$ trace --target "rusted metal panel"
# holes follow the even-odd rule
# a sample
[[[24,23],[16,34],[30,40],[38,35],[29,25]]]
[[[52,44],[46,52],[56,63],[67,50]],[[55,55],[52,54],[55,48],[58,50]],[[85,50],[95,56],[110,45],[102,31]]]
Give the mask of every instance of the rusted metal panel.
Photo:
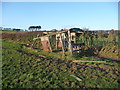
[[[57,42],[58,47],[62,47],[62,45],[60,41]]]
[[[45,50],[43,51],[51,51],[50,48],[49,43],[46,39],[46,41],[41,41],[43,49]]]
[[[44,51],[48,51],[52,52],[51,45],[50,47],[49,37],[41,37],[41,43]]]
[[[46,32],[42,34],[44,34],[46,35],[39,37],[33,39],[35,40],[40,38],[41,40],[41,44],[42,48],[44,51],[48,51],[52,52],[51,44],[54,49],[54,45],[55,46],[57,50],[59,48],[57,47],[62,47],[63,52],[65,52],[69,50],[71,53],[72,56],[73,54],[74,50],[79,52],[80,50],[80,46],[73,45],[76,44],[76,33],[78,33],[79,29],[78,31],[74,30],[76,31],[72,30],[74,31],[66,30],[67,31],[62,31],[53,33],[53,32],[50,33]],[[81,33],[80,31],[79,33]]]

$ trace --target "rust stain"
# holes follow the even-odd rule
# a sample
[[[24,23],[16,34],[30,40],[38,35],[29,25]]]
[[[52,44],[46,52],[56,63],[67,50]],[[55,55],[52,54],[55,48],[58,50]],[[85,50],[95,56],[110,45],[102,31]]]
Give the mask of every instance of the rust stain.
[[[51,51],[50,46],[48,40],[44,40],[46,41],[41,41],[42,45],[44,51]]]
[[[58,42],[57,43],[58,47],[62,47],[62,45],[60,41]]]

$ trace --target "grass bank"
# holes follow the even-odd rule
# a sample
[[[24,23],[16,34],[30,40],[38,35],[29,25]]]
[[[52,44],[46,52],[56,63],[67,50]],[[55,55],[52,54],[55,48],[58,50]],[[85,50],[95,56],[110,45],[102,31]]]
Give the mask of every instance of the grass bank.
[[[38,52],[35,50],[28,49],[23,46],[23,44],[21,44],[13,42],[3,41],[2,44],[2,76],[3,88],[118,88],[119,78],[118,80],[119,74],[119,70],[116,62],[98,63],[74,63],[64,59],[56,59],[53,53],[49,55],[47,52],[46,54],[40,51]],[[35,56],[40,54],[42,54],[49,58],[43,58]],[[70,75],[74,75],[81,79],[83,81],[79,81]],[[86,57],[82,58],[80,59],[91,59]],[[21,52],[19,51],[23,51],[27,53],[26,54]],[[52,56],[53,55],[54,57],[50,57],[50,56],[51,55]]]

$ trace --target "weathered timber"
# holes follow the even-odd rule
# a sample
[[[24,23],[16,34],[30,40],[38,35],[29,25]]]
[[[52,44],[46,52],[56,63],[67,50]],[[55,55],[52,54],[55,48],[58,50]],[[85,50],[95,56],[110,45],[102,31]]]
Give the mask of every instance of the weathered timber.
[[[83,60],[75,60],[72,62],[94,62],[101,63],[105,63],[107,61],[89,61],[85,60],[87,61]]]
[[[74,43],[72,39],[74,35],[74,39],[75,38],[74,34],[70,34],[72,33],[74,33],[69,30],[65,30],[63,31],[54,32],[50,33],[47,33],[47,35],[37,37],[32,40],[36,41],[38,39],[43,39],[50,36],[54,36],[55,35],[56,36],[53,41],[54,41],[55,44],[53,45],[55,45],[57,50],[58,47],[62,47],[63,54],[63,56],[68,49],[70,52],[70,54],[71,56],[76,53],[77,54],[80,52],[80,46],[83,46],[80,44],[76,44],[75,40]],[[49,40],[45,41],[47,40],[43,40],[42,42],[41,40],[42,44],[45,44],[43,45],[42,45],[44,49],[45,51],[49,51],[53,52],[52,51],[52,49],[50,45],[50,44]],[[47,47],[49,47],[50,47],[50,48],[46,48]],[[45,49],[45,48],[47,49],[45,50]],[[76,49],[76,52],[75,51]]]
[[[50,47],[50,52],[52,52],[52,49],[50,43],[49,36],[48,38],[48,43]]]
[[[61,34],[60,33],[60,40],[62,45],[63,57],[65,55],[65,51],[62,38]]]
[[[72,50],[71,37],[70,30],[68,30],[68,44],[69,46],[68,47],[72,57],[73,54]]]
[[[58,44],[57,43],[58,43],[57,38],[56,36],[56,42],[55,41],[56,46],[55,44],[56,50],[58,48]]]
[[[38,39],[42,37],[46,37],[58,34],[63,33],[69,31],[67,30],[63,31],[57,32],[54,33],[51,33],[47,35],[39,37],[32,39],[34,40]]]
[[[75,78],[76,80],[81,81],[83,80],[74,75],[69,75]]]

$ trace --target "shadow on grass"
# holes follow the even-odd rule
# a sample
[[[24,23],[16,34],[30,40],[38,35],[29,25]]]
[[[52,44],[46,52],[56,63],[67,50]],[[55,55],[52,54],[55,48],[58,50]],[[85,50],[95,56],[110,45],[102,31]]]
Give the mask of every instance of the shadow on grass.
[[[79,54],[78,57],[83,57],[83,56],[87,57],[96,56],[98,52],[98,49],[94,48],[89,48],[85,50],[83,49],[81,49]]]
[[[102,48],[102,46],[100,47],[95,48],[93,47],[94,48],[89,48],[85,50],[83,49],[82,48],[80,52],[76,57],[75,55],[76,59],[78,57],[82,58],[83,57],[96,57],[102,59],[100,60],[105,60],[114,61],[120,63],[120,60],[117,60],[112,58],[99,56],[98,52],[99,54],[99,52]]]
[[[53,52],[61,52],[63,50],[53,50]]]

